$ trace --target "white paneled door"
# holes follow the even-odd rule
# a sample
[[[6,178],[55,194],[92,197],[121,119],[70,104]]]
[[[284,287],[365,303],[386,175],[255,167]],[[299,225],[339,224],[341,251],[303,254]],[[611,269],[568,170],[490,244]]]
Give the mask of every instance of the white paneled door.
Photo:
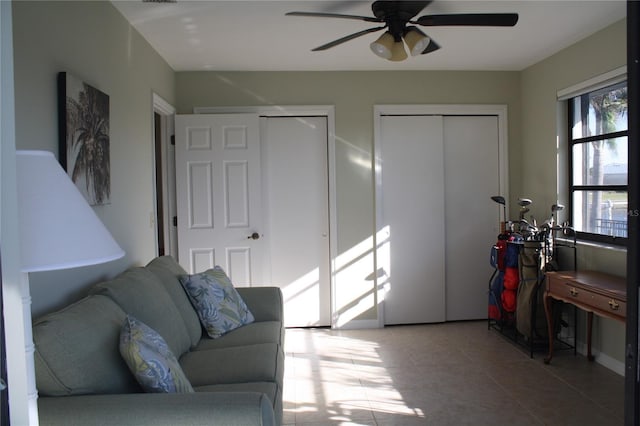
[[[263,245],[260,240],[263,232],[262,214],[261,171],[259,128],[259,117],[255,114],[235,114],[231,115],[176,115],[176,187],[178,210],[178,256],[180,264],[191,273],[203,271],[216,265],[222,266],[238,286],[249,286],[263,281]]]
[[[201,271],[218,264],[227,270],[234,284],[242,286],[278,286],[283,289],[286,326],[326,326],[331,324],[329,225],[328,133],[326,116],[283,117],[248,114],[199,114],[176,116],[176,178],[177,182],[179,262],[191,272]]]
[[[498,115],[448,115],[380,114],[377,120],[376,153],[377,157],[377,200],[378,264],[384,292],[384,324],[422,323],[487,318],[487,283],[492,271],[487,256],[498,233],[495,204],[490,201],[490,196],[501,194],[501,168],[500,119]]]

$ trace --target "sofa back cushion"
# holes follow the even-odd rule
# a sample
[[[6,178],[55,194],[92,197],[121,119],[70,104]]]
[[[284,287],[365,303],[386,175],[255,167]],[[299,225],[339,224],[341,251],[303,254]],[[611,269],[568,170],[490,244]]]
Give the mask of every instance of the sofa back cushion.
[[[111,280],[97,284],[90,291],[95,294],[101,294],[107,296],[117,303],[123,310],[149,326],[160,334],[168,344],[172,352],[178,357],[190,349],[191,343],[188,333],[180,312],[160,281],[153,273],[143,267],[136,267],[128,270]]]
[[[193,346],[197,345],[202,337],[202,327],[197,313],[194,309],[187,295],[179,281],[179,277],[188,273],[170,256],[157,257],[147,264],[146,268],[156,275],[166,290],[170,295],[181,315],[186,327]]]
[[[65,308],[34,321],[33,334],[35,349],[34,358],[37,388],[41,396],[60,396],[84,394],[99,394],[140,392],[140,388],[121,356],[119,350],[119,337],[121,328],[126,316],[125,312],[111,300],[103,296],[91,295]]]

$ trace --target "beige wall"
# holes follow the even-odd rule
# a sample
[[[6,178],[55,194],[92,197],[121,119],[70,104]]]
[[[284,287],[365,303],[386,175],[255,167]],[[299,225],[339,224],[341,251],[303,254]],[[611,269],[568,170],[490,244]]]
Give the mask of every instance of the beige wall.
[[[522,73],[522,154],[521,162],[522,193],[511,193],[512,197],[525,196],[535,200],[530,212],[538,218],[548,218],[551,204],[566,199],[565,188],[557,189],[557,179],[566,180],[562,174],[567,172],[564,156],[557,165],[558,153],[563,154],[566,146],[558,146],[558,139],[562,140],[564,136],[557,133],[557,116],[562,114],[563,105],[557,102],[557,92],[626,65],[626,20],[623,20],[526,69]],[[599,270],[622,276],[626,276],[626,250],[616,250],[579,245],[578,250],[578,268]],[[594,350],[603,352],[602,362],[607,363],[609,357],[623,364],[625,334],[623,325],[614,321],[596,318],[594,332]],[[567,219],[563,213],[561,220]]]
[[[156,92],[170,103],[174,101],[174,72],[109,2],[42,2],[20,1],[13,4],[16,130],[17,149],[38,149],[58,152],[58,137],[56,75],[62,71],[72,73],[110,96],[111,188],[111,204],[94,208],[96,212],[128,255],[124,259],[102,265],[49,273],[35,273],[30,276],[34,315],[79,296],[89,284],[119,272],[130,265],[147,263],[155,254],[155,234],[149,218],[153,211],[152,93]]]

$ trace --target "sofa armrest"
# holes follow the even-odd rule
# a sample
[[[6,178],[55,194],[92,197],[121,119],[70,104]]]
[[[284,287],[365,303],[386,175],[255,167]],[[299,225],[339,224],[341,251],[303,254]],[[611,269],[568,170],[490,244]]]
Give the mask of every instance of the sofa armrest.
[[[277,287],[237,287],[236,289],[253,315],[256,321],[278,321],[283,322],[283,297],[281,289]]]
[[[89,395],[39,398],[38,405],[40,425],[80,426],[99,425],[127,426],[152,425],[156,426],[195,425],[233,425],[242,426],[247,425],[274,426],[275,422],[273,409],[269,398],[262,393],[246,392],[197,392],[176,394],[141,394]]]

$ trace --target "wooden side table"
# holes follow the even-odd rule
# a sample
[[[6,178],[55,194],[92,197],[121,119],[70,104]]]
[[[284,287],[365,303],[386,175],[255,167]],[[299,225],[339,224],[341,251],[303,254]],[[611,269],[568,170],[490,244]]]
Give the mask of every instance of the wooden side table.
[[[551,299],[561,300],[577,307],[587,312],[587,358],[592,362],[591,342],[593,314],[603,317],[615,319],[624,322],[626,321],[626,279],[596,271],[559,271],[546,273],[546,286],[543,299],[548,327],[549,343],[549,351],[544,363],[549,364],[553,356],[553,344],[555,338]]]

